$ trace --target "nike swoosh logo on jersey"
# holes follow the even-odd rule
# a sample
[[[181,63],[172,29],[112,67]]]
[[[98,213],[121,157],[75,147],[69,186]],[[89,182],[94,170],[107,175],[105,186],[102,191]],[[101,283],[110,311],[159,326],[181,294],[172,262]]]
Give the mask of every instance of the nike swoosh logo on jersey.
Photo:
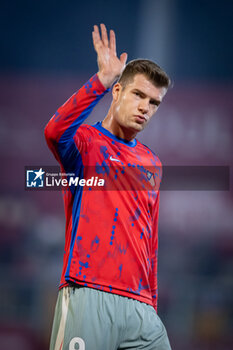
[[[111,157],[113,156],[110,156],[110,160],[113,161],[121,162],[119,161],[121,160]]]

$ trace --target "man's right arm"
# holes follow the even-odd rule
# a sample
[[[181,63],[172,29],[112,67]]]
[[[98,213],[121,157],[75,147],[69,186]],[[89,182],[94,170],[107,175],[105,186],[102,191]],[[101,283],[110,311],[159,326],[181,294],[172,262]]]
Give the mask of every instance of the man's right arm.
[[[45,137],[49,147],[58,161],[63,164],[70,161],[69,157],[75,159],[74,155],[80,150],[81,145],[77,144],[78,140],[74,141],[74,136],[77,130],[91,112],[94,107],[105,94],[108,90],[103,86],[96,73],[89,81],[66,101],[57,111],[45,127]]]
[[[77,155],[79,151],[79,145],[75,144],[74,136],[78,128],[90,113],[98,101],[118,78],[124,69],[127,58],[127,54],[123,52],[118,59],[116,52],[116,45],[115,34],[113,30],[110,30],[109,39],[105,25],[100,24],[101,32],[100,34],[99,29],[95,24],[92,34],[94,47],[97,54],[98,73],[91,78],[88,82],[61,107],[58,110],[48,123],[45,129],[45,136],[49,147],[59,162],[64,165],[69,164],[69,168],[72,168],[72,161],[75,162],[75,155]],[[77,137],[75,142],[78,142]]]

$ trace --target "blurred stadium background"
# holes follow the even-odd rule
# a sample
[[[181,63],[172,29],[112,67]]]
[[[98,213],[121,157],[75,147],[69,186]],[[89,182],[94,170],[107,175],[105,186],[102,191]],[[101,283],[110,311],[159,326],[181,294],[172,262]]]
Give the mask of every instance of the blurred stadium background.
[[[62,197],[60,192],[28,192],[24,190],[24,165],[57,165],[46,145],[43,133],[44,126],[60,105],[96,71],[96,55],[92,46],[91,34],[93,25],[103,22],[116,31],[118,53],[128,51],[129,60],[140,57],[154,59],[169,73],[175,85],[169,92],[150,126],[138,138],[149,146],[158,154],[164,165],[226,165],[232,167],[233,103],[233,60],[232,25],[233,1],[198,0],[194,1],[176,0],[74,1],[35,1],[10,1],[1,1],[0,118],[1,195],[0,200],[0,270],[1,274],[0,291],[0,350],[12,349],[23,350],[43,350],[48,348],[54,308],[62,264],[64,237],[64,219]],[[233,347],[233,194],[232,189],[228,191],[165,191],[161,192],[159,267],[159,314],[167,328],[173,349],[205,350],[210,349],[227,350]],[[88,122],[92,123],[103,118],[112,99],[109,94],[97,107]]]

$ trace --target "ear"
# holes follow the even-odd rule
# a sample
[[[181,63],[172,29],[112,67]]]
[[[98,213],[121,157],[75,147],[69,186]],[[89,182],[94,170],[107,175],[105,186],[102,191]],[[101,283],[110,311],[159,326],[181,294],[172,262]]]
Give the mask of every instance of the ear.
[[[112,96],[114,101],[117,101],[120,95],[120,93],[122,89],[122,88],[121,84],[117,82],[113,87],[112,90]]]

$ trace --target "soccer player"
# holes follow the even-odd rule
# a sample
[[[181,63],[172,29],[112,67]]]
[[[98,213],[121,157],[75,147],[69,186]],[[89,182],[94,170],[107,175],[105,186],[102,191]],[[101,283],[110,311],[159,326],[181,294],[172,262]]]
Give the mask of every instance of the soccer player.
[[[126,65],[127,54],[123,53],[118,59],[116,51],[115,34],[112,29],[108,35],[105,25],[101,24],[101,30],[95,25],[92,35],[94,47],[97,53],[98,71],[84,86],[62,105],[48,123],[45,129],[45,136],[49,147],[60,164],[62,172],[67,174],[74,173],[77,177],[86,179],[92,175],[99,176],[107,182],[100,191],[90,187],[86,188],[72,184],[63,196],[65,209],[66,223],[65,246],[63,268],[55,312],[50,346],[50,350],[85,350],[150,349],[167,350],[171,349],[165,328],[157,314],[157,261],[158,239],[159,183],[161,176],[161,162],[155,154],[135,138],[138,132],[143,130],[157,110],[167,91],[170,81],[166,73],[154,62],[147,60],[133,60]],[[112,85],[112,102],[106,117],[102,121],[90,126],[83,123],[99,100],[108,92]]]

